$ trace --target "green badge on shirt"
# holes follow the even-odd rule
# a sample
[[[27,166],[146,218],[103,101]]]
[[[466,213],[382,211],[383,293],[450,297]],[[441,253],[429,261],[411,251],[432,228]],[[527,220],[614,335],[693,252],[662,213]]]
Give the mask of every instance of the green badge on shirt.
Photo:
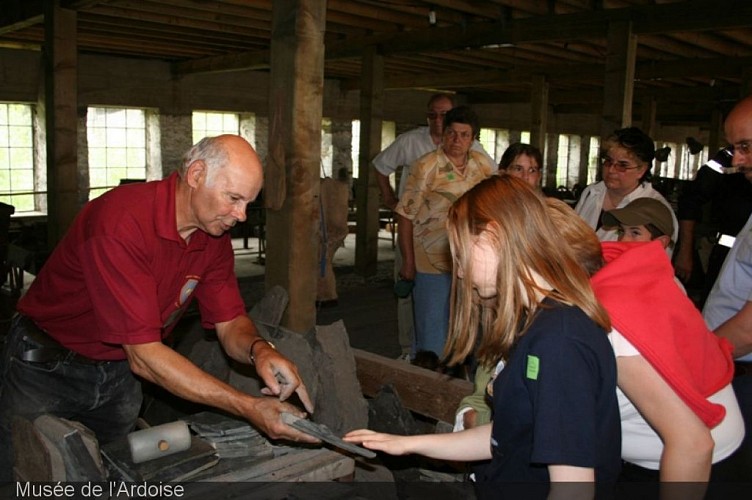
[[[539,366],[540,362],[538,356],[528,355],[527,358],[527,367],[526,374],[527,378],[533,380],[537,380],[539,371]]]

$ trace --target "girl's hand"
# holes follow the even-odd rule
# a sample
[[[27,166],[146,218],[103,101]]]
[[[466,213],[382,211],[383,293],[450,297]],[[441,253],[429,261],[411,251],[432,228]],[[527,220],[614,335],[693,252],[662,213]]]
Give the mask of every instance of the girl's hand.
[[[402,436],[376,432],[366,429],[359,429],[347,433],[343,438],[344,441],[360,444],[366,448],[378,451],[382,451],[391,455],[403,455],[411,453],[407,445],[409,440],[409,436]]]

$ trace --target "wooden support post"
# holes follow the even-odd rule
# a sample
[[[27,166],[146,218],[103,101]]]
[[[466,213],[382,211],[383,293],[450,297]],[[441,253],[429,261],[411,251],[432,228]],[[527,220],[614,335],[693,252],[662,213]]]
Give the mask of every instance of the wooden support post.
[[[282,0],[273,2],[271,54],[269,152],[265,175],[264,199],[266,207],[266,290],[276,285],[282,286],[289,293],[289,307],[283,319],[283,326],[300,333],[306,332],[315,326],[315,304],[319,264],[320,226],[319,174],[320,170],[323,76],[325,16],[326,2],[321,0]]]
[[[632,32],[631,22],[616,22],[610,24],[608,30],[608,45],[605,66],[604,96],[604,104],[601,127],[601,137],[605,138],[612,134],[614,130],[629,126],[632,122],[633,85],[635,72],[636,50],[636,37]]]
[[[655,130],[656,113],[657,109],[656,101],[654,97],[649,97],[643,102],[642,111],[642,119],[641,128],[648,136],[653,137]]]
[[[451,377],[397,360],[391,359],[358,349],[352,349],[356,360],[358,378],[364,395],[374,397],[386,385],[392,385],[401,402],[407,409],[439,421],[452,422],[461,399],[473,392],[473,384],[469,381]]]
[[[589,184],[588,179],[588,174],[590,158],[590,144],[591,136],[583,136],[581,139],[580,160],[577,181],[583,188]]]
[[[718,108],[714,108],[711,117],[711,121],[708,142],[708,152],[709,158],[712,158],[716,151],[723,146],[722,140],[723,136],[723,117],[721,112]]]
[[[548,107],[549,85],[544,75],[536,75],[532,78],[531,101],[531,126],[530,143],[542,152],[544,151],[545,147],[548,116]]]
[[[557,166],[558,158],[559,136],[558,134],[551,134],[546,142],[546,147],[541,149],[541,151],[544,156],[545,169],[544,170],[544,186],[550,188],[554,191],[558,188],[557,181]]]
[[[88,197],[88,193],[79,189],[80,181],[77,165],[77,94],[77,13],[73,10],[60,8],[60,1],[45,2],[44,24],[45,28],[45,49],[43,53],[45,72],[45,95],[48,213],[47,217],[48,239],[48,248],[53,248],[62,237],[74,219],[83,203]]]
[[[376,274],[378,257],[379,205],[378,186],[370,162],[381,149],[384,58],[377,51],[375,46],[369,46],[363,57],[362,70],[362,86],[360,96],[360,138],[359,171],[356,189],[356,226],[355,271],[363,276],[370,276]]]

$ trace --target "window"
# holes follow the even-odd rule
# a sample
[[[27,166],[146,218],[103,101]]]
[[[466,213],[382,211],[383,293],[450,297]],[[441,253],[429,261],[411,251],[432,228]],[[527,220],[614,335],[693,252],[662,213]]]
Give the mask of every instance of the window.
[[[215,136],[225,134],[240,134],[240,117],[237,113],[223,112],[194,111],[192,117],[192,136],[194,144],[198,142],[203,138],[209,136]]]
[[[586,185],[596,182],[598,171],[600,164],[600,138],[594,136],[590,138],[588,159],[587,180]]]
[[[34,153],[33,114],[31,105],[16,103],[0,103],[0,201],[14,206],[17,212],[32,211],[36,209],[34,199]]]
[[[358,178],[359,174],[359,164],[360,142],[360,120],[353,120],[352,123],[351,146],[352,162],[352,178]],[[382,140],[383,143],[383,137]]]
[[[89,199],[95,198],[113,187],[119,185],[122,179],[146,179],[146,126],[145,111],[138,109],[101,108],[89,108],[87,120],[88,153],[89,157]]]
[[[497,133],[500,132],[495,129],[481,128],[479,141],[487,153],[498,163],[500,158],[503,153],[503,148],[497,155]]]

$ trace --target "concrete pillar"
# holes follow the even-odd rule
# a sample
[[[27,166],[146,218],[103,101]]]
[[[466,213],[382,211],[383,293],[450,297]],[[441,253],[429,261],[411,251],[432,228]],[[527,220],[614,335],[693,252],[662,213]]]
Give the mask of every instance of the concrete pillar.
[[[183,155],[189,150],[192,145],[192,113],[170,114],[163,113],[159,117],[159,140],[161,152],[162,177],[166,177],[181,165]],[[151,177],[152,172],[147,172],[147,177]],[[147,118],[147,131],[149,121]]]
[[[241,121],[241,135],[248,138],[254,147],[263,164],[266,166],[269,152],[269,121],[268,117],[255,115],[254,120],[254,124],[252,132],[243,127],[245,122]]]
[[[352,122],[348,120],[332,120],[331,128],[332,138],[332,177],[339,180],[350,180],[352,176],[353,161],[352,160]]]

